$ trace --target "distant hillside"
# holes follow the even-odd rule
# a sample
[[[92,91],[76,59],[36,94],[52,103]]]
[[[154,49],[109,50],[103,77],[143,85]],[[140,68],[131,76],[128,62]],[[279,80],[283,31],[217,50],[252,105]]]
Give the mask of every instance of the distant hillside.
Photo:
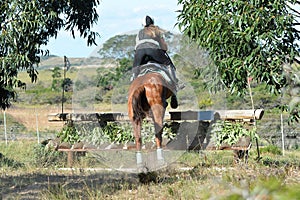
[[[73,67],[77,68],[84,67],[92,68],[95,67],[106,67],[104,68],[112,67],[116,67],[117,65],[117,61],[114,60],[116,59],[104,59],[97,57],[90,57],[86,58],[68,58],[72,68]],[[40,64],[39,65],[39,70],[48,69],[52,69],[55,67],[63,67],[64,65],[64,59],[63,57],[55,56],[50,56],[48,57],[43,57]]]
[[[138,30],[132,30],[134,31],[127,32],[123,34],[113,36],[106,41],[102,44],[95,48],[95,49],[89,58],[68,58],[70,62],[72,67],[117,67],[117,59],[128,58],[132,59],[134,54],[135,38]],[[165,34],[165,39],[168,45],[169,51],[169,55],[171,56],[179,52],[182,46],[181,42],[183,38],[182,34],[175,34],[168,31]],[[43,57],[39,67],[40,70],[45,69],[52,69],[58,66],[64,67],[64,58],[52,55],[47,57]]]
[[[112,37],[106,41],[100,46],[96,48],[92,54],[92,57],[98,57],[104,59],[117,59],[126,57],[127,58],[132,58],[134,53],[135,41],[136,35],[138,31],[139,30],[132,30],[134,31],[127,32],[123,34],[117,35]],[[171,32],[167,31],[166,31],[165,35],[165,39],[168,45],[169,49],[169,55],[173,55],[179,51],[180,47],[180,42],[182,38],[182,34],[175,34]]]

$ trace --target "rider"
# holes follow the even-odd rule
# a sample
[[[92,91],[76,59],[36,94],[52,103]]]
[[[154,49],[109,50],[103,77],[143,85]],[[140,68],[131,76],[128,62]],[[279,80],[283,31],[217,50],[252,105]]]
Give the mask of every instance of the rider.
[[[176,87],[175,91],[171,98],[171,107],[175,109],[178,105],[176,95],[178,79],[176,78],[175,71],[176,70],[170,58],[167,53],[168,47],[163,37],[163,33],[164,31],[157,26],[154,25],[154,19],[149,16],[146,16],[143,21],[144,28],[139,31],[136,38],[136,42],[134,59],[133,68],[133,80],[137,75],[137,66],[139,66],[147,63],[147,61],[151,60],[157,63],[166,65],[171,67],[168,67],[171,78]]]

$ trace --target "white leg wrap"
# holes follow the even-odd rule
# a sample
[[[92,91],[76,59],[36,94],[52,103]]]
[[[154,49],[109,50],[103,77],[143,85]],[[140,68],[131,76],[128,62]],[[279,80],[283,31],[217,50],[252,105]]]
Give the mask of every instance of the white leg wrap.
[[[137,151],[136,154],[136,163],[138,164],[142,164],[142,153],[139,151]]]
[[[164,160],[163,155],[163,149],[162,148],[158,148],[157,151],[157,160]]]

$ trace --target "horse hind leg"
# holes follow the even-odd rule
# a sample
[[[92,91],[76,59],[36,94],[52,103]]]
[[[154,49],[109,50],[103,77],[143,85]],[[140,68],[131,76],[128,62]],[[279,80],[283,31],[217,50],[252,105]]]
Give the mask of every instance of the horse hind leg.
[[[135,140],[136,148],[136,162],[138,169],[142,168],[143,166],[143,162],[141,150],[142,143],[141,134],[141,127],[142,119],[136,119],[131,123],[133,124],[133,128]]]
[[[164,163],[164,159],[162,145],[163,124],[163,119],[165,111],[165,109],[163,106],[159,105],[156,105],[151,107],[153,116],[152,116],[154,124],[155,132],[156,147],[157,147],[156,151],[157,155],[157,159],[159,163]]]

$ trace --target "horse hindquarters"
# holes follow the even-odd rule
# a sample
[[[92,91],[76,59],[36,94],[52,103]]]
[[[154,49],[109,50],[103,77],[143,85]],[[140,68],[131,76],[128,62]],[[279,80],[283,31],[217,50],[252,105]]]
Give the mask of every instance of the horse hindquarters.
[[[136,159],[138,167],[142,166],[143,162],[142,159],[142,155],[140,151],[142,146],[141,137],[141,128],[143,119],[148,115],[152,117],[154,123],[156,140],[157,150],[157,160],[160,165],[164,163],[163,152],[161,148],[162,146],[163,120],[165,112],[165,108],[167,107],[166,99],[170,97],[170,90],[167,89],[167,85],[161,75],[154,73],[142,76],[136,79],[132,82],[129,90],[128,103],[128,115],[132,123],[136,144],[137,153],[136,154]]]

